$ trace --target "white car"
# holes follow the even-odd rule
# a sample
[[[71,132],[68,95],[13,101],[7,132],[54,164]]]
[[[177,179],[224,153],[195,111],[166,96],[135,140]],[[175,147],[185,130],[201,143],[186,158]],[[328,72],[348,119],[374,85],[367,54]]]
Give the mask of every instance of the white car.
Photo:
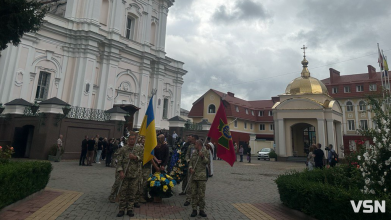
[[[260,151],[258,151],[258,160],[262,159],[266,160],[266,159],[270,160],[269,155],[270,151],[271,153],[271,148],[264,148]]]

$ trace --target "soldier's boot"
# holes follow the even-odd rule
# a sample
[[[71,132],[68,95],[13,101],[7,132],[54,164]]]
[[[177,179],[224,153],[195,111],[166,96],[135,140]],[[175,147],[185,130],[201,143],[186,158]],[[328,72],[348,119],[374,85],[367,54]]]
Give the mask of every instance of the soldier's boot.
[[[189,200],[188,202],[187,200],[184,204],[184,206],[189,206],[190,204]]]
[[[143,197],[140,198],[140,203],[147,203],[147,200]]]
[[[133,217],[134,215],[133,210],[128,210],[127,213],[128,216]]]
[[[205,210],[200,210],[199,213],[199,215],[203,217],[207,217],[207,214],[203,211]]]
[[[193,210],[190,216],[192,217],[196,217],[197,215],[197,210]]]
[[[136,208],[140,208],[140,204],[139,203],[135,203],[134,206]]]
[[[125,212],[124,214],[124,211],[119,211],[119,214],[118,212],[117,217],[121,217],[124,216]]]

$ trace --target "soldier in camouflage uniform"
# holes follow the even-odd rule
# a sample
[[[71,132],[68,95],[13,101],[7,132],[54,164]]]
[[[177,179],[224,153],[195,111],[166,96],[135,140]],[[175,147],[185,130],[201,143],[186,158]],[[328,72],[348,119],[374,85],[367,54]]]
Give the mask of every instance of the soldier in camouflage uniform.
[[[192,192],[191,184],[192,183],[188,182],[191,174],[188,171],[182,183],[186,187],[187,185],[186,196],[186,200],[184,204],[184,206],[187,206],[191,204],[191,200]],[[187,163],[187,166],[189,166],[189,163],[192,155],[195,150],[195,144],[198,139],[198,135],[191,135],[190,142],[190,144],[187,149],[185,158]],[[190,186],[187,186],[188,185]]]
[[[140,163],[140,173],[138,187],[138,191],[136,197],[136,202],[139,203],[146,203],[148,198],[148,191],[147,186],[148,182],[147,181],[151,173],[151,161],[150,161],[143,166],[143,160],[141,160]],[[143,135],[139,140],[140,151],[142,152],[141,157],[142,159],[144,155],[144,150],[145,138]]]
[[[115,198],[118,191],[118,188],[120,184],[121,180],[119,177],[119,171],[118,173],[116,169],[115,174],[115,181],[112,187],[112,189],[109,197],[109,201],[112,203],[116,202],[115,201]],[[116,160],[118,156],[119,150],[115,149],[114,153],[112,157],[112,167],[114,167],[115,161]],[[118,141],[117,142],[116,140],[115,145],[118,145]],[[117,147],[118,149],[118,146]]]
[[[208,217],[204,211],[205,207],[205,198],[206,182],[207,178],[206,173],[206,168],[209,162],[210,157],[209,152],[203,145],[202,141],[197,140],[195,146],[195,151],[192,155],[190,159],[189,166],[189,171],[192,175],[191,183],[192,193],[192,204],[193,212],[191,213],[191,217],[195,217],[197,214],[197,205],[199,208],[199,215],[203,217]]]
[[[133,208],[136,207],[135,204],[136,195],[138,187],[138,183],[140,164],[140,160],[142,160],[141,154],[139,145],[134,147],[136,140],[136,134],[132,132],[129,136],[127,145],[123,147],[119,150],[118,156],[118,160],[117,171],[121,179],[123,180],[119,195],[120,195],[119,208],[119,212],[116,217],[122,217],[127,209],[127,213],[130,217],[134,216]]]

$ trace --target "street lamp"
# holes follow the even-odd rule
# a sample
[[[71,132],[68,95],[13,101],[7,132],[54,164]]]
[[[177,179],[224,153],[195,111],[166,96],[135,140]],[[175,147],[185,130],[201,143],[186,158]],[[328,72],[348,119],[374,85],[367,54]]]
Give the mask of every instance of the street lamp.
[[[34,105],[33,105],[30,107],[33,114],[34,116],[36,114],[39,108],[39,104],[35,101]]]
[[[62,108],[64,116],[65,117],[68,115],[71,110],[71,106],[69,105],[66,106]]]

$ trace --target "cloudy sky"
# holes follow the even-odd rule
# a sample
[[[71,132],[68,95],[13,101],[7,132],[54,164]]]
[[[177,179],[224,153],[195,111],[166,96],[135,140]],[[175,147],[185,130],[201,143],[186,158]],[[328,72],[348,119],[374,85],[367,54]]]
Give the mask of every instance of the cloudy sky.
[[[263,100],[284,93],[287,84],[301,73],[302,48],[304,43],[308,48],[306,52],[311,76],[321,79],[329,77],[329,68],[337,69],[344,75],[367,72],[367,65],[374,65],[378,70],[377,57],[377,42],[386,54],[391,57],[391,0],[339,0],[332,1],[310,0],[228,0],[175,0],[174,6],[170,8],[167,30],[166,51],[168,56],[186,63],[184,67],[188,72],[184,79],[182,94],[182,108],[190,110],[193,102],[211,88],[224,92],[231,91],[238,97],[249,100]]]

